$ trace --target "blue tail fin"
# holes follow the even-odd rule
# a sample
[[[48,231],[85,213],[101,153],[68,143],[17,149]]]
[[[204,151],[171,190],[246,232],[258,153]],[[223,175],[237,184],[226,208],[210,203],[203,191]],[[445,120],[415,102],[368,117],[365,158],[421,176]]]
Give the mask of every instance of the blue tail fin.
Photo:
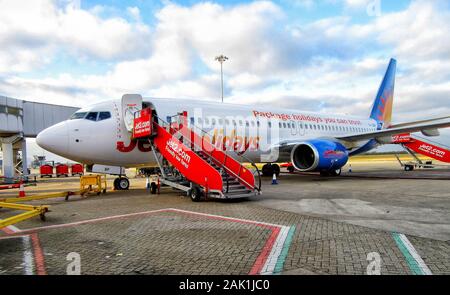
[[[396,59],[391,59],[388,67],[382,82],[380,86],[372,108],[370,115],[370,117],[378,122],[378,129],[381,129],[387,127],[391,124],[392,115],[392,111],[394,91],[395,82],[396,64]]]

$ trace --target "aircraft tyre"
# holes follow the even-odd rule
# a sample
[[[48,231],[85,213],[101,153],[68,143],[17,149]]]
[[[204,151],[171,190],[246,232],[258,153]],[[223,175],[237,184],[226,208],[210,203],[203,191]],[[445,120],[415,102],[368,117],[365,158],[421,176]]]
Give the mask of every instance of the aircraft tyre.
[[[151,194],[156,194],[157,192],[157,184],[153,182],[151,184]]]
[[[123,177],[119,177],[121,178],[116,178],[114,181],[114,189],[117,190],[128,190],[130,184],[128,179]]]
[[[272,167],[272,176],[274,172],[278,178],[279,175],[280,173],[280,166],[277,164],[273,164],[271,165]]]
[[[280,173],[280,166],[277,164],[271,164],[270,163],[263,165],[262,170],[262,172],[263,176],[268,176],[272,177],[274,173],[278,176]]]
[[[404,168],[405,171],[413,171],[414,170],[414,166],[412,165],[405,165]]]
[[[342,170],[340,167],[339,169],[331,170],[329,171],[329,175],[333,176],[337,176],[341,175]]]

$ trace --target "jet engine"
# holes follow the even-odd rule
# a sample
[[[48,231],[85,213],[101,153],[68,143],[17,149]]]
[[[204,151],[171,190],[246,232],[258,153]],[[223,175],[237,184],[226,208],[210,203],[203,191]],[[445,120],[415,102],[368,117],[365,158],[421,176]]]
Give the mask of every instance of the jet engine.
[[[345,147],[341,143],[328,140],[311,140],[299,143],[291,150],[291,162],[297,170],[304,172],[320,172],[337,171],[347,163],[348,159],[348,153]]]

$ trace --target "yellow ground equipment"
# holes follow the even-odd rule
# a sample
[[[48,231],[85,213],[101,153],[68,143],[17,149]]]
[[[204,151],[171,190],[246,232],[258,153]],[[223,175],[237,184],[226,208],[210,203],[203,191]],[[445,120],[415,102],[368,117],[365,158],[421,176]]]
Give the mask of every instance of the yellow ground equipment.
[[[85,175],[80,177],[80,191],[82,195],[92,192],[97,193],[99,196],[101,192],[106,193],[107,183],[106,179],[106,175],[99,175],[93,174],[95,175]]]
[[[25,220],[33,217],[39,215],[42,221],[45,221],[45,213],[49,212],[49,206],[41,205],[42,206],[37,206],[21,204],[12,203],[0,202],[0,208],[6,208],[16,210],[22,210],[26,212],[4,219],[0,219],[0,229],[5,227]]]

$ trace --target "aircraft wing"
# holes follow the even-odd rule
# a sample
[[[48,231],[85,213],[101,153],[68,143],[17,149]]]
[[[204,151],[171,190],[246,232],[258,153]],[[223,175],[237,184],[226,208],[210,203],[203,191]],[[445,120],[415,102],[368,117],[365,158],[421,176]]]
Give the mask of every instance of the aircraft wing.
[[[439,119],[435,120],[428,120],[423,123],[412,122],[411,124],[407,123],[403,123],[399,128],[398,125],[392,125],[394,126],[387,129],[377,130],[379,131],[361,133],[348,135],[347,136],[337,137],[337,139],[350,142],[371,139],[376,139],[380,141],[384,141],[383,139],[397,134],[406,133],[418,132],[420,131],[426,135],[432,134],[440,128],[450,127],[450,119]]]
[[[441,121],[446,119],[450,119],[450,116],[446,116],[444,117],[436,118],[423,120],[410,122],[393,124],[389,125],[389,128],[396,128],[410,126],[418,124],[426,123],[430,123],[438,121]]]

